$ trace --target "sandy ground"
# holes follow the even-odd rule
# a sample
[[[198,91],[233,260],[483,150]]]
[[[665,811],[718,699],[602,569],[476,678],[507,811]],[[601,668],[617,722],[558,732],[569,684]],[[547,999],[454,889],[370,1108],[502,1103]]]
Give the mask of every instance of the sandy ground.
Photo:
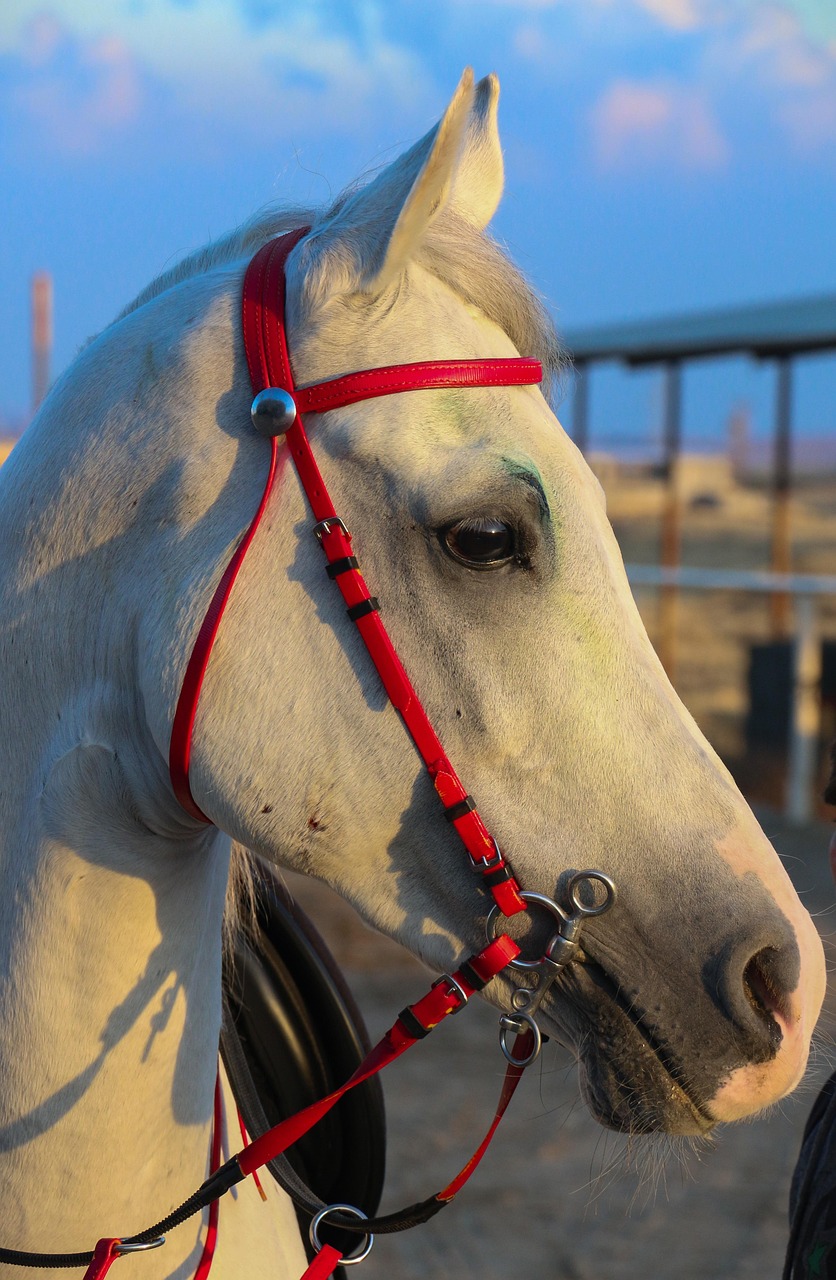
[[[678,1152],[659,1139],[633,1145],[600,1129],[579,1100],[576,1074],[567,1054],[550,1044],[521,1086],[490,1153],[460,1198],[430,1223],[400,1236],[380,1239],[361,1273],[368,1280],[505,1280],[509,1277],[543,1280],[779,1280],[785,1242],[788,1187],[805,1119],[817,1087],[829,1072],[830,1046],[823,1043],[803,1088],[769,1117],[723,1129],[710,1150]],[[384,1207],[394,1208],[424,1197],[444,1185],[476,1146],[495,1105],[503,1069],[497,1043],[496,1012],[476,1001],[459,1017],[451,1020],[388,1071],[385,1085],[390,1139]],[[291,886],[313,915],[345,969],[374,1036],[385,1030],[401,1007],[427,989],[427,973],[394,944],[369,932],[343,902],[320,886],[293,878]],[[825,935],[834,931],[836,918],[826,856],[830,828],[824,823],[793,831],[771,814],[761,816]],[[835,1000],[832,992],[822,1034],[834,1026]]]

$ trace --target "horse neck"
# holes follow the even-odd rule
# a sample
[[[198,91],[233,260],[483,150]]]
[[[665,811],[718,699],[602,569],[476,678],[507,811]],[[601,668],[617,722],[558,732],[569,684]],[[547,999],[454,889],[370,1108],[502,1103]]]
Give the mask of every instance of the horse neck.
[[[136,671],[137,631],[110,577],[117,558],[130,565],[130,524],[103,530],[92,525],[97,497],[83,492],[96,468],[62,461],[66,449],[37,423],[4,479],[0,514],[0,649],[4,670],[0,701],[0,1171],[5,1247],[83,1249],[109,1230],[139,1230],[187,1195],[206,1174],[221,1011],[221,924],[228,867],[228,841],[212,829],[195,836],[164,802],[164,758],[145,725]],[[74,465],[81,478],[68,480]]]
[[[111,1226],[122,1232],[143,1227],[184,1198],[205,1176],[220,1021],[220,932],[227,864],[219,840],[207,839],[202,847],[174,849],[170,839],[154,838],[107,802],[124,797],[117,753],[106,743],[87,743],[71,749],[51,766],[36,819],[3,825],[16,835],[4,844],[0,902],[0,965],[6,977],[0,994],[0,1174],[4,1188],[4,1244],[27,1248],[85,1249]],[[84,1176],[73,1177],[68,1195],[68,1166]]]

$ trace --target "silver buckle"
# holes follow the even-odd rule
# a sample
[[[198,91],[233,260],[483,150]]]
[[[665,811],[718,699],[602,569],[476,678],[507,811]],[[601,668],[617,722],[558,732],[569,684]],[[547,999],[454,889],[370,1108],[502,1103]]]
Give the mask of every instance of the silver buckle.
[[[444,983],[448,984],[447,995],[457,995],[460,999],[461,1003],[455,1008],[450,1011],[451,1016],[459,1013],[465,1006],[468,1003],[469,997],[462,987],[452,975],[445,973],[432,984],[432,988],[434,989]]]
[[[351,539],[351,535],[347,527],[341,518],[335,516],[319,522],[313,527],[313,532],[320,544],[324,535],[331,532],[332,527],[337,527],[341,529],[346,538]]]
[[[504,859],[499,847],[497,840],[493,840],[495,851],[494,855],[485,855],[475,864],[477,869],[489,871],[495,869],[503,863]]]

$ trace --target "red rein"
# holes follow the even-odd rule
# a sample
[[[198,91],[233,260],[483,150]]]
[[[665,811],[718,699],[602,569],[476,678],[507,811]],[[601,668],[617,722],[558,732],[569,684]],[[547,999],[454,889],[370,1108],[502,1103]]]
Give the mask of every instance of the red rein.
[[[242,316],[245,349],[254,395],[268,388],[280,388],[292,397],[297,413],[285,436],[310,506],[329,569],[375,665],[387,693],[423,759],[448,818],[463,841],[474,868],[506,917],[526,908],[516,880],[451,763],[401,663],[353,554],[351,535],[338,516],[312,452],[301,415],[306,412],[320,413],[369,398],[429,388],[534,385],[542,380],[542,367],[536,359],[508,358],[424,362],[364,370],[296,390],[291,367],[284,320],[286,260],[307,231],[303,228],[269,242],[254,257],[245,275]],[[268,473],[258,509],[218,584],[189,659],[174,718],[170,748],[170,774],[176,797],[193,818],[210,822],[194,800],[189,783],[191,747],[201,688],[219,626],[236,578],[270,499],[276,474],[279,438],[273,435]]]

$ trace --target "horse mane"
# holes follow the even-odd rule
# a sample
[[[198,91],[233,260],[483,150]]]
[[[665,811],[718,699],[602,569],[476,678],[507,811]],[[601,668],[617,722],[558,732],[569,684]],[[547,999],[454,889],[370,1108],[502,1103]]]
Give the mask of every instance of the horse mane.
[[[456,293],[467,304],[476,307],[506,333],[522,355],[539,359],[544,369],[543,392],[553,405],[561,391],[562,375],[569,362],[561,346],[553,321],[543,300],[494,239],[454,213],[446,211],[430,227],[415,260]],[[269,239],[300,226],[310,225],[314,231],[333,218],[352,193],[354,189],[344,192],[327,210],[316,211],[275,207],[263,210],[233,232],[191,253],[156,278],[116,317],[120,320],[180,282],[251,255]]]

